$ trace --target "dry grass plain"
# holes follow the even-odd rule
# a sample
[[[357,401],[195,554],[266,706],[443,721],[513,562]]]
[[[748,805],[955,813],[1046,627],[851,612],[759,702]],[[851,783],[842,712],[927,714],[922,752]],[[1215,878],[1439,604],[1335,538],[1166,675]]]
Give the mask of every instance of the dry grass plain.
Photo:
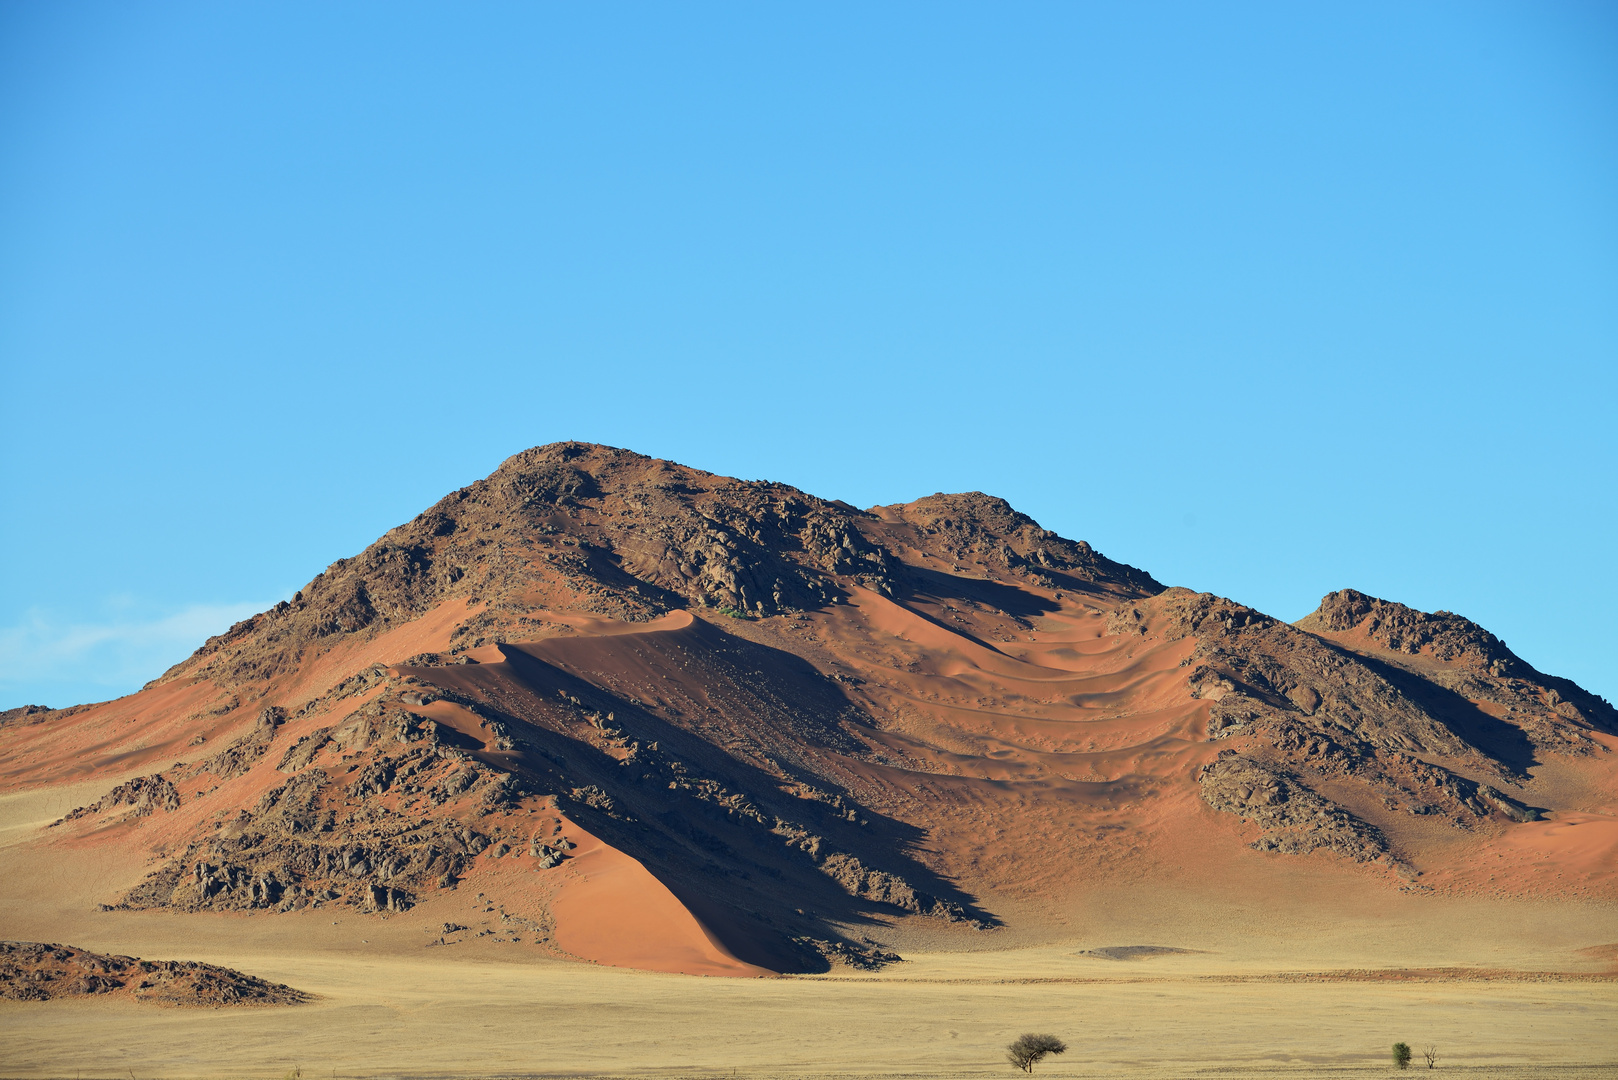
[[[999,1048],[1021,1029],[1060,1032],[1072,1049],[1038,1069],[1046,1076],[1308,1075],[1385,1073],[1384,1048],[1397,1038],[1440,1045],[1444,1070],[1491,1076],[1580,1075],[1577,1064],[1613,1076],[1618,998],[1611,983],[1435,982],[1414,984],[1227,982],[1179,973],[1132,982],[1092,972],[1061,983],[1017,976],[1024,969],[1076,968],[1051,949],[1041,955],[923,956],[881,977],[737,980],[649,974],[561,963],[521,964],[207,954],[322,995],[317,1003],[299,1008],[203,1011],[70,1002],[7,1006],[0,1013],[0,1046],[9,1076],[278,1077],[300,1065],[306,1077],[585,1075],[684,1076],[1008,1076]]]
[[[189,1010],[90,1001],[0,1005],[0,1075],[12,1077],[279,1077],[300,1066],[305,1077],[634,1076],[1009,1076],[999,1049],[1024,1029],[1059,1033],[1072,1050],[1041,1065],[1038,1076],[1381,1076],[1388,1044],[1438,1044],[1445,1071],[1492,1077],[1618,1075],[1618,982],[1493,976],[1501,969],[1598,973],[1609,965],[1580,959],[1579,943],[1616,937],[1611,909],[1450,902],[1372,919],[1339,918],[1330,926],[1285,919],[1236,933],[1240,919],[1186,920],[1186,909],[1168,904],[1171,926],[1137,897],[1113,897],[1075,943],[917,953],[878,974],[743,980],[656,974],[561,961],[507,947],[423,948],[424,928],[411,920],[223,919],[115,912],[41,918],[70,933],[32,935],[152,957],[182,956],[230,966],[317,994],[315,1003],[294,1008]],[[1475,967],[1478,976],[1392,981],[1316,980],[1298,973],[1389,966],[1367,962],[1377,953],[1402,954],[1423,967]],[[1084,955],[1085,948],[1146,942],[1203,950],[1128,962]],[[5,922],[47,928],[7,907]],[[1495,947],[1468,950],[1487,934]]]

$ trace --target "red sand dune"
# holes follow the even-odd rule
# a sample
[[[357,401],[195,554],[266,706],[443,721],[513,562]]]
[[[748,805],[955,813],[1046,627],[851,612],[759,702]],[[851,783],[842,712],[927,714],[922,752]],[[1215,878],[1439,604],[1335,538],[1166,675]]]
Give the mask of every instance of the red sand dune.
[[[738,960],[668,889],[639,862],[580,829],[581,844],[568,868],[572,877],[556,895],[550,907],[557,924],[556,944],[568,953],[609,965],[699,975],[756,977],[774,972]]]

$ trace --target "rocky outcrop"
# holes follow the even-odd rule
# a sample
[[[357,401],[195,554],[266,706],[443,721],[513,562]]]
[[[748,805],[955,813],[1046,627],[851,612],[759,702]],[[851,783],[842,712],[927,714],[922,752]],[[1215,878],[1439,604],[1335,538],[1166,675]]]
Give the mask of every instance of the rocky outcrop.
[[[1340,806],[1329,801],[1285,773],[1230,751],[1223,751],[1218,759],[1200,771],[1199,782],[1204,799],[1215,809],[1236,815],[1264,827],[1265,834],[1251,844],[1256,849],[1298,854],[1324,849],[1363,862],[1388,856],[1388,847],[1380,832]]]
[[[1298,792],[1332,805],[1321,793],[1326,785],[1349,780],[1386,809],[1420,816],[1439,815],[1457,828],[1473,829],[1489,819],[1532,821],[1538,812],[1500,789],[1523,782],[1537,754],[1595,752],[1584,711],[1544,709],[1544,689],[1529,691],[1524,664],[1509,681],[1486,673],[1506,660],[1503,645],[1475,625],[1448,614],[1429,616],[1351,592],[1331,594],[1319,613],[1293,626],[1221,597],[1170,588],[1159,595],[1117,606],[1108,616],[1108,632],[1197,642],[1186,663],[1191,694],[1208,702],[1208,738],[1229,744],[1217,767],[1202,777],[1202,791],[1210,806],[1257,821],[1276,832],[1262,843],[1272,850],[1299,852],[1324,848],[1362,859],[1387,849],[1378,831],[1347,810],[1303,800],[1309,811],[1286,822],[1275,813],[1232,796],[1243,784],[1224,782],[1242,769],[1279,779],[1253,790],[1282,793],[1278,805],[1298,804]],[[1394,642],[1431,661],[1419,668],[1390,662],[1379,645]],[[1490,711],[1488,705],[1515,700],[1521,708]],[[1378,620],[1385,633],[1365,635],[1364,627]],[[1345,834],[1339,813],[1351,817]]]
[[[94,803],[74,810],[54,824],[58,825],[83,818],[93,814],[102,814],[128,808],[126,812],[137,817],[150,815],[156,810],[173,811],[179,808],[181,801],[179,793],[170,780],[160,774],[135,778],[116,787]]]
[[[1447,611],[1426,613],[1349,589],[1326,594],[1317,610],[1297,623],[1301,629],[1334,634],[1359,629],[1370,642],[1390,650],[1411,655],[1428,655],[1441,661],[1501,675],[1526,667],[1497,637],[1471,621]]]
[[[902,962],[902,956],[884,949],[867,939],[861,942],[835,941],[804,935],[793,938],[794,943],[820,957],[831,967],[867,971],[879,970],[891,964]]]
[[[1545,675],[1512,652],[1503,641],[1477,624],[1449,611],[1426,613],[1349,589],[1325,596],[1317,610],[1298,622],[1298,627],[1381,661],[1394,671],[1440,687],[1468,701],[1499,706],[1538,747],[1552,753],[1592,753],[1594,744],[1583,732],[1593,730],[1618,735],[1618,710],[1609,702],[1566,679]]]
[[[1145,572],[1098,554],[1087,542],[1069,540],[1041,527],[1034,519],[1015,510],[1006,500],[978,492],[954,494],[939,493],[902,506],[879,508],[916,527],[926,549],[965,563],[985,566],[1022,576],[1048,587],[1105,583],[1146,594],[1159,592],[1163,587]]]
[[[34,705],[26,705],[0,711],[0,726],[42,721],[57,711],[46,706]]]
[[[115,997],[168,1006],[211,1007],[293,1005],[310,1001],[309,995],[282,984],[273,983],[223,967],[191,961],[156,961],[95,953],[65,945],[0,940],[0,998],[23,1002],[94,996]]]
[[[203,764],[200,768],[222,779],[227,779],[243,774],[266,754],[279,728],[286,720],[286,710],[273,706],[263,710],[250,730]]]

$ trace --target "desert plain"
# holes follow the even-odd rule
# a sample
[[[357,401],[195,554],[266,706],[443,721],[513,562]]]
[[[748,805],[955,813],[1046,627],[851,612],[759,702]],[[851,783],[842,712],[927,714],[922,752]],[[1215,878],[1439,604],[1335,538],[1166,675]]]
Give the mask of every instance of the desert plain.
[[[0,1052],[8,1077],[281,1077],[300,1067],[306,1077],[619,1076],[1007,1076],[1002,1046],[1023,1029],[1061,1033],[1071,1050],[1036,1067],[1050,1076],[1387,1075],[1386,1047],[1396,1040],[1439,1046],[1442,1070],[1494,1077],[1612,1075],[1618,1054],[1618,916],[1610,905],[1486,899],[1456,900],[1349,889],[1315,919],[1291,916],[1273,895],[1198,897],[1160,886],[1095,895],[1071,915],[1072,938],[1064,943],[1022,946],[966,940],[921,943],[881,972],[742,979],[648,972],[536,956],[515,944],[425,948],[444,920],[473,922],[484,905],[459,894],[378,923],[370,919],[92,911],[81,899],[86,888],[112,884],[118,869],[101,866],[7,875],[2,910],[8,935],[152,957],[185,956],[253,973],[316,995],[309,1004],[285,1008],[189,1009],[84,1000],[0,1004]],[[13,841],[40,827],[38,800],[5,798],[7,839]],[[1105,950],[1141,944],[1188,951],[1113,960]]]

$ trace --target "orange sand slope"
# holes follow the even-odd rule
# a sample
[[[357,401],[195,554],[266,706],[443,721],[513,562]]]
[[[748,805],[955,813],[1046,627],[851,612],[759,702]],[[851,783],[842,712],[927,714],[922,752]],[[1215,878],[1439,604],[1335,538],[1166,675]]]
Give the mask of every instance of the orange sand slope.
[[[550,906],[557,926],[556,943],[562,950],[609,965],[688,974],[754,977],[771,974],[767,969],[739,961],[639,862],[591,836],[581,847],[571,868],[575,878],[562,887]]]

